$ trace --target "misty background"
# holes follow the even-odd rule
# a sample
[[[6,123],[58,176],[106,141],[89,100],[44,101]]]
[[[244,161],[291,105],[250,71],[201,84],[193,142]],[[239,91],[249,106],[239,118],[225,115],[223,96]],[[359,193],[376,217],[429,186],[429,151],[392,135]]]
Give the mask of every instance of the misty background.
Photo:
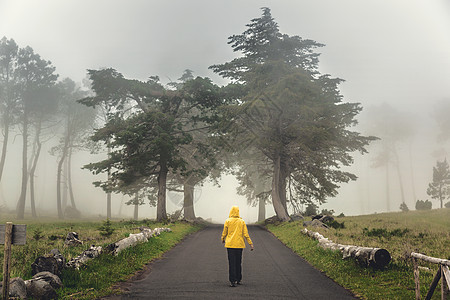
[[[446,159],[450,149],[450,144],[440,137],[441,130],[436,122],[436,112],[443,111],[450,101],[450,2],[446,0],[424,1],[415,0],[381,1],[334,0],[302,1],[121,1],[50,0],[32,1],[0,0],[0,36],[15,40],[19,47],[31,46],[43,59],[52,61],[60,80],[68,77],[81,85],[86,76],[86,70],[113,67],[127,77],[142,80],[157,74],[165,83],[178,79],[185,69],[193,70],[195,76],[207,76],[220,85],[227,84],[225,80],[209,70],[209,66],[231,60],[236,55],[227,43],[229,36],[243,32],[251,19],[260,17],[260,7],[269,7],[282,33],[322,42],[319,71],[345,80],[340,89],[345,102],[360,102],[364,108],[358,119],[360,123],[357,129],[360,133],[380,136],[382,140],[371,143],[365,156],[355,154],[355,163],[350,169],[359,180],[342,185],[339,195],[320,207],[349,215],[356,215],[387,211],[398,211],[402,202],[401,185],[405,203],[413,210],[415,201],[430,199],[426,192],[436,161]],[[228,217],[229,208],[237,203],[241,208],[241,216],[250,223],[257,220],[257,207],[247,207],[247,200],[236,193],[237,181],[231,176],[223,176],[219,188],[207,182],[196,190],[195,212],[197,216],[221,222]],[[73,183],[78,208],[85,214],[106,216],[106,196],[102,190],[93,186],[92,182],[98,179],[82,166],[92,161],[98,161],[104,154],[91,154],[87,151],[80,151],[73,154]],[[49,155],[51,142],[46,142],[36,173],[36,203],[39,214],[44,216],[55,212],[56,158]],[[14,209],[20,193],[21,177],[21,140],[19,130],[12,133],[3,177],[0,186],[0,203]],[[388,173],[380,161],[387,142],[393,135],[398,137],[388,145],[394,145],[399,156],[398,166],[390,165]],[[113,216],[127,218],[133,216],[133,207],[123,204],[130,199],[114,193],[112,204]],[[169,192],[167,206],[169,213],[179,208],[183,196]],[[139,218],[154,218],[157,209],[146,204],[139,209]],[[386,203],[386,185],[389,181],[390,204]],[[267,204],[267,216],[273,215],[273,208]],[[397,130],[408,133],[399,137],[394,134]],[[438,207],[438,201],[432,200],[434,209]]]

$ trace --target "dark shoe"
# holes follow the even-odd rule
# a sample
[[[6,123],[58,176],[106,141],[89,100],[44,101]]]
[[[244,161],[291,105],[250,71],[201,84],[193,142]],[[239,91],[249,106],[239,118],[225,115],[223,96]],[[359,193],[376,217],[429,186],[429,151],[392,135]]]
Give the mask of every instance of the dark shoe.
[[[230,285],[228,286],[232,287],[236,287],[236,286],[234,282],[230,282]]]
[[[237,281],[236,284],[238,285],[242,285],[241,281]]]

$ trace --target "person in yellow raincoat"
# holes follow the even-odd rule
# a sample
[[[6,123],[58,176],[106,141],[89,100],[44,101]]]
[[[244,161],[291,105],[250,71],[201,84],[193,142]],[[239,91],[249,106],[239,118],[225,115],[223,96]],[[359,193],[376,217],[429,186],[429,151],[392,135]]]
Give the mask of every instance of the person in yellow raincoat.
[[[242,276],[242,252],[245,247],[245,238],[253,251],[254,247],[251,239],[248,233],[248,230],[244,220],[239,215],[239,206],[232,206],[229,217],[225,222],[221,239],[227,249],[229,268],[229,275],[230,287],[234,287],[238,284],[241,284]]]

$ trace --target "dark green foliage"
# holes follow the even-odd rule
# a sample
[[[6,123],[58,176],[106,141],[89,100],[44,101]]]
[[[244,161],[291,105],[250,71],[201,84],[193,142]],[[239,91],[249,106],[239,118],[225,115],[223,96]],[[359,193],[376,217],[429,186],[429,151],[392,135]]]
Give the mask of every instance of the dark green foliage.
[[[435,168],[433,166],[433,181],[429,185],[427,190],[427,194],[433,199],[437,199],[440,203],[440,208],[443,208],[443,200],[450,198],[450,168],[447,160],[441,161],[443,162],[438,161]]]
[[[33,239],[37,240],[36,241],[41,239],[43,237],[42,232],[43,231],[39,228],[35,228],[37,229],[33,230]]]
[[[105,236],[103,237],[108,237],[112,235],[113,234],[115,230],[112,226],[112,224],[110,220],[108,218],[107,220],[102,222],[104,223],[99,227],[98,228],[100,235]]]
[[[333,216],[333,214],[336,212],[332,209],[330,210],[326,209],[322,209],[321,213],[322,215],[326,215]]]
[[[357,123],[355,118],[363,108],[357,103],[344,103],[338,87],[342,80],[318,73],[319,54],[314,51],[323,45],[314,41],[281,33],[268,8],[262,8],[262,16],[251,20],[243,33],[229,37],[229,42],[234,52],[241,52],[241,56],[223,64],[210,66],[217,73],[232,80],[231,91],[232,104],[225,108],[228,122],[222,127],[232,149],[239,154],[243,151],[253,154],[259,152],[265,164],[260,173],[269,178],[268,182],[272,184],[272,202],[278,217],[285,221],[289,219],[286,209],[288,201],[297,208],[310,203],[324,203],[328,197],[336,196],[340,183],[345,183],[356,179],[355,175],[341,170],[341,166],[350,166],[353,162],[352,153],[358,151],[362,153],[366,152],[365,147],[373,138],[363,136],[348,129]],[[287,190],[289,180],[289,193]]]
[[[408,212],[409,210],[408,205],[407,207],[406,203],[402,202],[404,203],[401,203],[400,208],[400,210],[404,212]]]
[[[314,204],[308,204],[305,210],[305,211],[304,215],[306,216],[310,216],[317,215],[317,206]]]
[[[421,201],[423,200],[418,200],[415,205],[416,210],[431,210],[432,208],[432,204],[429,200]]]
[[[368,228],[363,228],[362,232],[364,233],[362,234],[371,237],[388,238],[388,239],[392,237],[402,237],[411,230],[406,228],[402,229],[397,228],[390,231],[384,228],[374,228],[369,230]]]
[[[225,103],[220,95],[220,88],[207,78],[193,78],[191,71],[186,71],[178,82],[165,86],[159,82],[159,78],[154,76],[145,82],[126,78],[114,69],[104,69],[102,70],[88,70],[95,96],[81,99],[81,103],[94,107],[100,105],[111,108],[104,127],[97,130],[92,138],[96,142],[102,142],[109,146],[110,151],[108,159],[84,166],[95,174],[104,173],[109,175],[107,180],[94,183],[107,191],[113,191],[133,195],[139,192],[140,197],[148,196],[151,204],[157,205],[157,220],[167,219],[166,206],[166,185],[169,175],[189,176],[193,174],[204,179],[215,164],[216,150],[208,141],[208,130],[218,118],[218,107]],[[151,196],[157,194],[157,199]]]
[[[334,220],[330,222],[325,223],[330,227],[331,227],[335,229],[341,229],[345,228],[344,222],[339,222],[335,220]]]

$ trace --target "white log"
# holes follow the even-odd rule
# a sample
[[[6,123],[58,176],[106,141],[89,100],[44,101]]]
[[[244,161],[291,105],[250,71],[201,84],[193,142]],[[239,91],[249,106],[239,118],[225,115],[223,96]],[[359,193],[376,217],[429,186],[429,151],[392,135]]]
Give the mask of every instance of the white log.
[[[172,230],[169,228],[155,228],[154,230],[147,228],[141,228],[141,233],[134,234],[130,234],[129,237],[122,239],[115,243],[110,244],[107,248],[112,254],[117,255],[123,250],[141,243],[147,242],[151,237],[160,235],[163,232],[169,232]]]
[[[101,254],[102,252],[102,247],[100,246],[96,247],[93,244],[90,248],[84,251],[78,256],[70,260],[66,265],[73,268],[78,269],[88,261],[95,258]]]
[[[437,258],[424,255],[419,253],[411,252],[410,256],[414,258],[421,259],[421,260],[436,264],[444,265],[446,266],[450,266],[450,260]]]
[[[319,241],[319,246],[325,249],[337,250],[341,251],[343,255],[343,259],[351,257],[358,261],[362,265],[367,266],[372,265],[381,268],[387,265],[390,261],[391,257],[388,251],[384,249],[380,248],[361,247],[359,246],[338,244],[316,232],[308,231],[305,227],[301,232]]]

